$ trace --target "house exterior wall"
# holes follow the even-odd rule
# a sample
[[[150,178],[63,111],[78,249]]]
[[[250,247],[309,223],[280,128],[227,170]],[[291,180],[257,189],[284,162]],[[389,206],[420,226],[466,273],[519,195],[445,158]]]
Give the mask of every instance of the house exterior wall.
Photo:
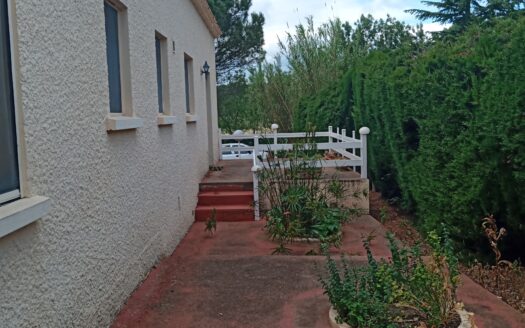
[[[16,16],[14,20],[18,30],[15,39],[19,54],[18,78],[20,82],[21,111],[23,115],[27,183],[30,195],[41,195],[51,198],[51,209],[48,215],[36,222],[0,239],[0,327],[103,327],[109,325],[121,306],[159,258],[171,254],[192,223],[199,182],[208,169],[208,134],[207,127],[205,77],[200,74],[200,69],[206,60],[211,67],[212,126],[216,135],[217,120],[215,80],[214,42],[212,36],[190,0],[122,0],[128,10],[132,99],[134,115],[144,120],[143,127],[133,130],[107,133],[105,123],[109,108],[103,0],[64,1],[60,0],[16,0]],[[168,38],[168,59],[171,112],[178,119],[173,126],[157,127],[158,108],[156,79],[155,30]],[[196,123],[185,123],[184,52],[193,56]],[[173,54],[171,41],[177,45]]]

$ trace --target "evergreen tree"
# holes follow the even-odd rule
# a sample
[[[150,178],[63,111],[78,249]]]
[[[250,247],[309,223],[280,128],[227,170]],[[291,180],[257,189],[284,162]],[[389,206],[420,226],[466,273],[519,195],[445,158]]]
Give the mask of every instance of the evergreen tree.
[[[474,16],[473,14],[480,6],[479,2],[475,0],[443,0],[439,1],[421,1],[426,5],[437,8],[437,11],[432,11],[421,9],[410,9],[405,11],[412,14],[414,14],[419,20],[432,20],[433,22],[446,23],[451,23],[460,27],[464,27],[471,23]]]
[[[513,13],[521,11],[522,13],[525,9],[525,0],[487,0],[485,6],[480,6],[478,9],[476,14],[483,20],[489,20],[496,17],[507,16],[511,15]]]
[[[241,74],[251,67],[263,60],[265,55],[263,48],[264,42],[264,36],[263,27],[265,19],[262,13],[248,13],[252,5],[252,0],[209,0],[208,2],[212,11],[214,14],[223,33],[217,40],[216,45],[216,66],[219,84],[228,84],[236,75]]]
[[[444,24],[449,23],[453,24],[456,29],[462,30],[471,23],[475,21],[485,21],[496,17],[507,16],[515,12],[522,11],[525,9],[525,0],[485,0],[481,1],[475,0],[442,0],[438,1],[421,1],[426,5],[437,8],[437,11],[433,11],[421,9],[410,9],[405,11],[412,14],[421,20],[430,20]]]

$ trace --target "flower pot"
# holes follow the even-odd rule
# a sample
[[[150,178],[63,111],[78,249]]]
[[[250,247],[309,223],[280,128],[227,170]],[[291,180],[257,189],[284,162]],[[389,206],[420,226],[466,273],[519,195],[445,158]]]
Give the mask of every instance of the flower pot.
[[[460,302],[456,307],[456,311],[459,315],[461,319],[461,323],[457,328],[477,328],[474,322],[473,318],[474,314],[466,311]],[[329,312],[329,316],[330,324],[331,328],[352,328],[351,326],[345,323],[339,324],[336,319],[338,315],[337,311],[331,306]]]
[[[320,245],[321,244],[321,240],[319,238],[303,237],[296,237],[291,239],[291,241],[294,243],[305,243],[316,244]],[[339,231],[337,235],[334,236],[334,238],[336,237],[340,239],[342,239],[343,234],[342,230],[340,231]]]
[[[338,315],[337,311],[332,307],[331,306],[329,312],[329,316],[330,324],[331,328],[352,328],[347,324],[346,323],[338,324],[336,319]]]
[[[320,244],[320,239],[316,238],[309,238],[295,237],[297,238],[293,238],[292,241],[294,243],[315,243]]]

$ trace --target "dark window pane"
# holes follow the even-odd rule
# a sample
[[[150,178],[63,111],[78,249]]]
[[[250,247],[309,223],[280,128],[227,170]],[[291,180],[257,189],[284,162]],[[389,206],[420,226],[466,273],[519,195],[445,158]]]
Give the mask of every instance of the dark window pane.
[[[156,56],[157,80],[158,98],[159,113],[163,113],[163,96],[162,75],[162,65],[161,44],[161,40],[157,37],[155,38]]]
[[[109,88],[110,100],[110,113],[122,113],[121,96],[120,64],[118,29],[118,11],[108,3],[104,1],[105,20],[107,56]]]
[[[16,126],[15,120],[14,103],[11,74],[10,45],[7,0],[0,0],[0,102],[0,195],[9,192],[19,189],[19,179],[17,153]]]
[[[190,102],[190,87],[189,82],[190,84],[189,73],[189,67],[190,61],[189,59],[185,59],[185,63],[184,67],[185,73],[185,86],[186,106],[186,113],[191,113]]]

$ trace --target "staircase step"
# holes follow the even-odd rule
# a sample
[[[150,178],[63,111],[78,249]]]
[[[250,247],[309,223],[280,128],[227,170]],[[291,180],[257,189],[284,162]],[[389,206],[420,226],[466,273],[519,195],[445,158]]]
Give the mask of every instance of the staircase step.
[[[253,191],[208,191],[204,192],[200,192],[198,197],[199,197],[198,205],[207,206],[235,205],[249,205],[253,204]]]
[[[200,192],[213,191],[253,191],[253,183],[251,182],[231,182],[227,183],[200,183],[199,188]]]
[[[198,205],[195,211],[195,220],[198,221],[203,222],[210,218],[213,209],[215,208],[216,212],[216,220],[224,222],[250,221],[254,221],[254,208],[250,205],[228,205],[210,206],[206,206]]]

